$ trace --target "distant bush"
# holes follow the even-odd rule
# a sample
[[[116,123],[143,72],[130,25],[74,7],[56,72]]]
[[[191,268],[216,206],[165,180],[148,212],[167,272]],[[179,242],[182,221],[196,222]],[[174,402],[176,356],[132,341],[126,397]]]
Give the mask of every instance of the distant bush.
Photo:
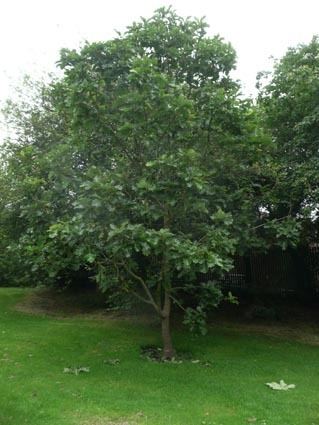
[[[267,307],[263,305],[255,305],[247,312],[246,317],[249,319],[253,319],[274,320],[278,320],[278,314],[275,308],[271,307]]]

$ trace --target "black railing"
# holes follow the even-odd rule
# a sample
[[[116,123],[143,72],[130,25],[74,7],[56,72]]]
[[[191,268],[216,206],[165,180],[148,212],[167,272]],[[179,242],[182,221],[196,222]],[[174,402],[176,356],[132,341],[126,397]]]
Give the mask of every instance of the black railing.
[[[234,257],[234,268],[222,278],[220,282],[221,286],[226,289],[250,291],[258,293],[277,293],[281,294],[298,293],[319,293],[319,247],[301,247],[297,249],[288,249],[284,251],[277,249],[270,250],[268,253],[252,253],[244,257],[238,256]],[[208,273],[207,278],[211,277]]]

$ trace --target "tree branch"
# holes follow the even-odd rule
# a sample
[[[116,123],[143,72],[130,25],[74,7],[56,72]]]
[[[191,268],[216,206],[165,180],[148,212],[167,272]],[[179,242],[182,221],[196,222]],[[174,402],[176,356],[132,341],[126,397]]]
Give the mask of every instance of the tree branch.
[[[136,292],[131,290],[130,291],[135,297],[144,302],[148,304],[153,305],[151,301],[143,297]]]
[[[170,296],[170,297],[173,301],[175,303],[184,311],[186,312],[186,310],[176,298],[171,295]]]
[[[149,289],[143,279],[126,266],[124,263],[121,263],[121,264],[127,272],[127,273],[141,284],[144,290],[147,295],[149,300],[148,303],[152,305],[157,312],[157,313],[161,315],[161,310],[159,306],[156,303]]]
[[[285,219],[286,218],[291,217],[291,215],[289,214],[285,216],[277,219],[276,218],[271,221],[275,221],[277,222]],[[248,230],[253,230],[257,229],[266,225],[268,223],[263,223],[259,225],[251,228]]]

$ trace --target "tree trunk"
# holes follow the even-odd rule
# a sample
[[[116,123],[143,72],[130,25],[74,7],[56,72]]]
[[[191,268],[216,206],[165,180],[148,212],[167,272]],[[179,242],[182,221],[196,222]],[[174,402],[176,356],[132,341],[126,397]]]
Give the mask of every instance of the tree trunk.
[[[163,358],[166,359],[172,359],[175,355],[175,351],[173,347],[171,336],[170,325],[171,302],[171,299],[168,291],[166,289],[165,293],[164,304],[162,312],[162,328],[163,350]]]

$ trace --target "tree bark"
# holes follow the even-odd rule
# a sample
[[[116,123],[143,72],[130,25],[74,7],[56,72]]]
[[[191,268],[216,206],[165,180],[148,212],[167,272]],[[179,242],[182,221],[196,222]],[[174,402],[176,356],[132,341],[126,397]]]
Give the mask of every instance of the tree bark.
[[[170,286],[169,267],[168,260],[166,252],[163,253],[162,263],[161,278],[162,282],[161,283],[164,290],[164,301],[161,313],[162,325],[163,352],[163,359],[171,360],[175,355],[175,351],[173,347],[171,335],[170,323],[171,307]],[[170,216],[168,208],[165,212],[163,219],[163,227],[168,230],[170,226]]]
[[[170,322],[171,304],[171,300],[169,292],[165,290],[164,300],[164,304],[162,312],[162,328],[163,350],[163,358],[168,360],[173,358],[175,355],[175,350],[174,350],[171,337]]]

